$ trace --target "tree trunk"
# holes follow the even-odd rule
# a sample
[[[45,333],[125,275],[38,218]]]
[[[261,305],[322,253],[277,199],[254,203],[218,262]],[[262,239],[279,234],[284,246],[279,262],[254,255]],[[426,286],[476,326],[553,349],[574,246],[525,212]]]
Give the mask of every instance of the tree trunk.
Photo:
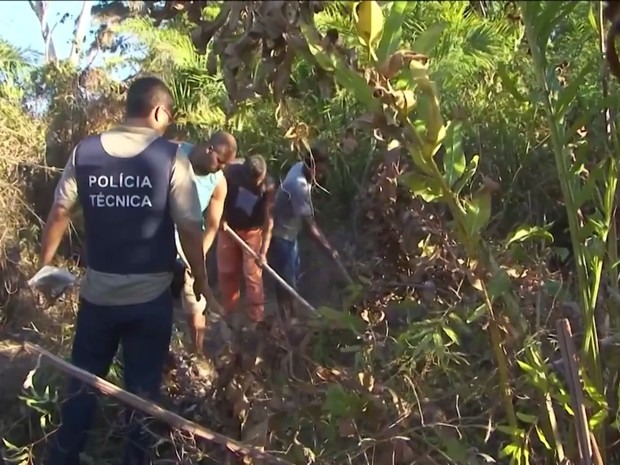
[[[91,12],[93,4],[93,1],[83,1],[83,4],[81,12],[76,22],[76,24],[72,46],[69,58],[70,62],[76,67],[78,66],[84,43],[85,37],[91,23]]]
[[[39,20],[41,33],[45,44],[45,53],[44,55],[46,63],[52,61],[57,61],[56,53],[49,26],[47,19],[48,5],[48,1],[37,1],[29,0],[29,4]]]

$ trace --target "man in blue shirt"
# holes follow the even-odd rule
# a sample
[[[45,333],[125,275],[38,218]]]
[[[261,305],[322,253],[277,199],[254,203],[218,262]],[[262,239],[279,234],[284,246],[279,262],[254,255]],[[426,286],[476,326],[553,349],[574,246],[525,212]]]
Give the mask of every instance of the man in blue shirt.
[[[152,399],[157,397],[172,331],[173,305],[170,288],[176,256],[174,229],[178,229],[180,241],[194,278],[193,288],[196,298],[214,299],[207,282],[203,248],[202,217],[192,169],[186,157],[177,156],[179,145],[160,137],[172,121],[173,99],[170,91],[162,81],[154,77],[136,79],[128,89],[124,124],[101,134],[87,137],[78,144],[71,155],[56,189],[55,198],[44,229],[41,250],[41,266],[51,263],[69,223],[71,210],[79,204],[83,212],[86,238],[87,269],[80,288],[80,306],[76,321],[71,363],[100,377],[106,376],[120,343],[122,349],[125,388],[130,391]],[[61,407],[62,424],[52,440],[47,465],[77,464],[95,411],[96,398],[92,390],[73,378],[68,385],[68,398]],[[151,443],[138,415],[128,412],[129,430],[123,464],[146,464]]]
[[[312,185],[326,174],[329,164],[327,149],[324,143],[315,143],[304,159],[291,167],[276,193],[274,209],[274,220],[273,235],[268,254],[268,263],[292,288],[296,289],[300,271],[300,258],[298,248],[298,237],[301,230],[305,227],[314,241],[333,260],[345,282],[350,283],[351,279],[345,270],[340,260],[338,252],[333,248],[316,223],[311,195]],[[293,312],[293,299],[289,292],[278,285],[275,290],[279,308],[285,318]]]

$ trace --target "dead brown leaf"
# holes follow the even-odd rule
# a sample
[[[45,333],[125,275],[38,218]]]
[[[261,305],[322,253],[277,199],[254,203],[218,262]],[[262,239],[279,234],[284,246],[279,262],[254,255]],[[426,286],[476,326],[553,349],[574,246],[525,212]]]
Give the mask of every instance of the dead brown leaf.
[[[231,12],[231,1],[223,4],[217,16],[213,21],[200,23],[191,33],[191,39],[198,52],[202,54],[206,53],[208,44],[217,32],[226,22]]]
[[[417,61],[423,64],[427,63],[429,59],[428,56],[408,50],[400,50],[388,58],[379,66],[378,70],[385,78],[390,79],[400,72],[401,70],[409,67],[412,61]]]

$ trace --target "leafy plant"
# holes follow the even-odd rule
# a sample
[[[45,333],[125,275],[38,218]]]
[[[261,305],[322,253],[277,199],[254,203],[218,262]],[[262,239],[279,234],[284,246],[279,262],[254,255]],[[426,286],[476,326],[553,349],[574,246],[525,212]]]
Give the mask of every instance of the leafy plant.
[[[431,51],[438,35],[430,29],[411,45],[411,49],[394,53],[393,38],[401,36],[401,26],[394,17],[403,13],[392,5],[393,17],[388,16],[380,45],[369,52],[372,59],[363,79],[355,69],[315,40],[310,42],[311,53],[320,65],[333,74],[339,84],[350,91],[375,115],[379,111],[386,117],[378,128],[383,136],[394,138],[393,147],[400,145],[406,149],[416,168],[400,177],[400,182],[425,201],[447,205],[451,215],[454,233],[465,250],[469,261],[469,279],[472,286],[479,291],[489,318],[489,331],[499,371],[499,381],[509,428],[503,430],[510,434],[512,441],[502,452],[517,463],[530,463],[527,432],[518,426],[518,416],[513,407],[509,365],[499,320],[498,303],[502,302],[511,319],[512,324],[524,329],[510,283],[497,261],[491,245],[483,239],[483,233],[491,218],[492,186],[488,182],[468,193],[468,188],[478,168],[480,158],[477,154],[467,160],[463,149],[462,122],[457,119],[444,123],[440,109],[437,87],[430,77],[427,58],[419,53]],[[614,204],[616,168],[612,158],[606,157],[590,170],[587,183],[580,183],[583,161],[571,163],[570,152],[578,147],[573,142],[574,132],[568,131],[564,122],[586,73],[581,73],[563,90],[545,58],[546,45],[550,35],[559,22],[574,6],[548,3],[529,2],[521,6],[525,21],[525,32],[533,57],[540,98],[548,121],[560,183],[568,214],[579,279],[580,298],[585,322],[584,349],[588,361],[589,373],[598,389],[603,389],[595,320],[595,309]],[[544,230],[529,227],[511,233],[505,242],[506,246],[514,242],[538,235],[549,236]],[[580,224],[580,208],[588,201],[596,201],[595,196],[599,199],[595,210]],[[365,46],[372,48],[372,41],[367,40],[369,27],[363,28]],[[558,458],[563,454],[560,443],[556,441]],[[504,78],[508,88],[515,89],[515,84]],[[551,408],[547,413],[548,417],[555,416]],[[311,31],[306,31],[306,37],[312,37]],[[441,150],[443,161],[437,161]],[[533,351],[531,357],[541,357]],[[382,119],[374,117],[375,124]]]
[[[394,122],[394,126],[384,125],[379,128],[383,134],[393,136],[396,144],[401,145],[407,150],[416,169],[401,177],[400,182],[407,186],[413,194],[429,202],[441,202],[449,208],[453,221],[454,232],[466,250],[470,265],[470,282],[480,293],[489,315],[491,339],[499,369],[500,384],[508,421],[515,428],[518,421],[512,403],[508,365],[494,303],[495,299],[500,298],[516,313],[515,302],[506,286],[493,292],[490,287],[491,276],[501,275],[503,271],[498,267],[482,237],[482,233],[491,216],[491,192],[483,186],[469,195],[463,191],[477,171],[479,156],[475,154],[468,162],[463,151],[460,121],[444,122],[440,111],[437,87],[430,77],[426,56],[416,52],[431,49],[430,31],[412,44],[412,50],[388,55],[395,47],[379,46],[379,54],[373,50],[372,55],[376,57],[370,68],[370,79],[365,79],[355,70],[347,66],[339,57],[328,53],[318,42],[310,43],[313,56],[327,70],[333,72],[338,83],[348,89],[373,112],[380,110]],[[400,28],[392,17],[400,15],[400,11],[392,6],[386,23],[397,27],[383,30],[382,43],[391,43],[394,37],[399,35]],[[439,165],[436,156],[443,149],[443,162]],[[429,46],[421,47],[421,42],[429,42]],[[391,82],[398,82],[398,90]]]
[[[562,85],[554,71],[554,64],[549,57],[549,42],[552,35],[556,33],[561,20],[577,7],[578,3],[557,4],[552,2],[520,2],[528,42],[532,55],[537,86],[536,103],[541,105],[548,121],[558,176],[566,209],[578,281],[579,300],[584,327],[583,342],[583,356],[587,374],[592,381],[595,395],[600,396],[604,391],[602,366],[597,329],[597,304],[606,253],[606,244],[614,215],[617,180],[617,166],[612,151],[606,150],[602,156],[593,158],[587,148],[586,143],[575,129],[567,124],[567,116],[585,82],[587,67],[574,74],[568,84]],[[597,109],[600,113],[605,108],[601,106]],[[600,431],[601,422],[595,428]]]

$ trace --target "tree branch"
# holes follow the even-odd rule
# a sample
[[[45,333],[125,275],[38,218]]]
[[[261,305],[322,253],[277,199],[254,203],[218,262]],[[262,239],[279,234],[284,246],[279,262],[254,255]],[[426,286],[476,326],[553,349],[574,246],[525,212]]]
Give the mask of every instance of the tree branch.
[[[270,465],[293,465],[291,462],[264,452],[256,447],[239,442],[203,427],[157,405],[123,389],[101,378],[75,366],[35,344],[24,342],[21,349],[29,354],[43,356],[56,368],[65,373],[93,387],[105,395],[112,397],[171,426],[222,446],[234,453],[242,454]]]
[[[56,62],[57,58],[55,49],[47,19],[47,1],[39,1],[29,0],[29,3],[32,9],[35,13],[40,24],[40,28],[45,47],[45,59],[46,63],[52,61]]]
[[[82,10],[76,22],[73,41],[69,59],[72,64],[77,67],[78,66],[86,34],[91,23],[91,12],[93,4],[93,0],[83,1]]]

